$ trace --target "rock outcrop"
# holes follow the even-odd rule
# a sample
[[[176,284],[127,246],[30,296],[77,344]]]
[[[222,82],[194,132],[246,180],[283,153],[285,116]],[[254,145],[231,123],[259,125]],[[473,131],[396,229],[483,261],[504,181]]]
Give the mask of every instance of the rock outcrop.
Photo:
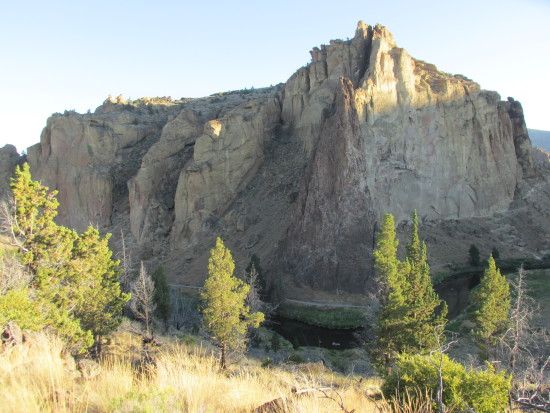
[[[60,222],[82,231],[90,222],[112,232],[120,226],[129,227],[137,245],[154,247],[159,260],[167,260],[172,280],[199,280],[188,274],[205,273],[205,257],[215,236],[222,235],[244,260],[252,252],[259,252],[271,273],[290,275],[296,282],[331,291],[362,291],[373,283],[370,256],[377,224],[385,212],[393,213],[398,223],[405,224],[415,208],[424,222],[489,217],[508,210],[521,183],[537,174],[521,107],[515,100],[502,101],[496,92],[485,91],[467,77],[439,72],[435,66],[415,59],[397,45],[387,28],[359,23],[353,40],[332,42],[311,52],[312,62],[295,73],[284,85],[257,90],[223,93],[200,99],[127,102],[107,101],[92,114],[65,113],[51,116],[37,146],[30,148],[28,157],[34,177],[60,192]]]
[[[0,149],[0,197],[11,194],[10,185],[10,178],[14,177],[14,172],[16,167],[21,160],[21,158],[17,151],[16,146],[8,144],[1,148]]]
[[[313,63],[300,71],[286,83],[284,109],[287,98],[291,109],[283,112],[288,123],[295,126],[316,171],[308,175],[281,253],[288,271],[312,284],[335,290],[347,285],[361,286],[362,274],[372,273],[368,257],[373,245],[373,233],[383,213],[393,213],[397,222],[406,221],[414,209],[426,220],[488,216],[507,209],[513,199],[516,186],[523,176],[534,176],[533,164],[521,106],[515,101],[501,102],[498,93],[480,90],[477,84],[461,75],[451,75],[437,71],[436,67],[414,59],[396,45],[390,33],[381,26],[371,27],[359,23],[355,38],[347,42],[336,41],[312,52]],[[339,155],[348,162],[355,162],[357,166],[350,170],[347,163],[333,162]],[[326,180],[335,184],[329,190],[318,182]],[[299,96],[306,105],[298,106]],[[343,86],[347,97],[341,98]],[[340,219],[331,217],[336,212]],[[363,284],[369,279],[363,276]]]
[[[264,142],[269,139],[279,122],[279,103],[274,97],[264,100],[256,100],[236,108],[221,118],[209,121],[205,124],[203,134],[196,140],[192,159],[180,175],[175,198],[176,214],[172,234],[173,243],[188,240],[205,225],[222,217],[231,203],[236,199],[238,192],[244,188],[256,174],[263,161],[264,155]]]

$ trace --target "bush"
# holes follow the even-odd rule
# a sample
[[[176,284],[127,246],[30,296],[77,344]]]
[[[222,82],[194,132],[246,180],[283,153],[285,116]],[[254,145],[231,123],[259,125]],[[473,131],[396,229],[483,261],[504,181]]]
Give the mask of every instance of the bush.
[[[293,354],[289,355],[287,360],[292,363],[299,364],[305,363],[305,359],[304,358],[301,354],[297,353],[291,353]]]
[[[271,338],[271,349],[275,352],[279,351],[281,347],[281,344],[280,339],[277,333],[273,333],[272,337]]]
[[[261,366],[264,368],[266,368],[272,365],[273,364],[273,360],[269,357],[266,357],[262,362]]]
[[[505,411],[508,405],[508,392],[511,387],[511,377],[504,372],[496,372],[490,364],[485,371],[468,370],[462,365],[454,361],[444,354],[437,354],[428,356],[404,354],[398,357],[395,369],[388,374],[382,389],[387,398],[395,397],[397,390],[401,394],[421,394],[425,392],[432,393],[432,399],[437,392],[439,377],[439,364],[442,356],[443,402],[447,407],[462,410],[472,408],[478,413],[492,413],[500,411]]]
[[[5,295],[0,295],[0,328],[9,321],[15,322],[21,329],[38,331],[44,327],[46,323],[46,318],[41,307],[40,303],[32,299],[30,291],[27,287],[8,291]]]
[[[469,262],[471,266],[476,267],[480,266],[481,264],[480,254],[479,250],[476,245],[472,244],[470,247],[469,252],[469,258],[470,256]]]

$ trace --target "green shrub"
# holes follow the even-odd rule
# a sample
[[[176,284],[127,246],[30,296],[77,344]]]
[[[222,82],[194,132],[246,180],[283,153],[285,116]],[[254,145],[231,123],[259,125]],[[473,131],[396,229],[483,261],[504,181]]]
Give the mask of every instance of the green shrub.
[[[454,361],[444,354],[437,354],[428,356],[404,354],[398,357],[395,369],[387,375],[382,390],[387,398],[394,397],[399,389],[399,394],[406,394],[429,392],[434,397],[437,392],[439,377],[439,366],[442,359],[443,401],[447,407],[462,410],[472,408],[478,413],[487,413],[504,412],[508,405],[508,391],[511,386],[511,377],[504,372],[497,372],[489,364],[487,370],[481,371],[468,370],[462,365]]]
[[[273,364],[273,360],[269,357],[266,357],[262,362],[261,366],[264,368],[266,368]]]
[[[271,338],[271,349],[275,352],[279,351],[281,347],[281,342],[279,337],[277,333],[273,333],[272,337]]]
[[[305,360],[303,356],[301,354],[297,353],[291,353],[293,354],[289,355],[287,360],[292,363],[299,364],[301,364],[305,362]]]
[[[43,328],[46,322],[44,314],[39,302],[32,299],[30,295],[30,290],[26,287],[9,291],[4,295],[0,295],[0,328],[9,321],[13,321],[22,329],[34,330],[37,331]]]

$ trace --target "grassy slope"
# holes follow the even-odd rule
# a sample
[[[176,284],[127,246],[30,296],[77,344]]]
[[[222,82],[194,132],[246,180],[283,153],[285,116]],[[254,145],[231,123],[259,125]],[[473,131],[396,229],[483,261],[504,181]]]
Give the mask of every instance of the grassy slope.
[[[345,329],[350,328],[354,328],[365,325],[365,309],[351,308],[338,308],[332,307],[314,306],[297,303],[284,302],[278,310],[278,314],[283,317],[304,322],[308,324],[330,328]]]
[[[9,348],[0,354],[0,398],[3,412],[169,412],[178,411],[201,412],[248,412],[264,403],[280,397],[288,412],[309,412],[338,410],[339,395],[348,410],[359,412],[378,411],[368,395],[377,392],[379,382],[340,375],[329,370],[320,363],[284,364],[262,368],[259,360],[243,358],[224,372],[219,371],[217,361],[210,348],[202,344],[195,344],[188,337],[184,340],[161,337],[162,347],[147,348],[156,364],[146,370],[139,366],[144,352],[139,337],[127,332],[118,332],[105,349],[106,357],[100,362],[101,374],[90,380],[79,379],[71,358],[63,355],[60,340],[37,333],[24,345]],[[333,396],[334,401],[317,390],[299,397],[292,395],[292,387],[299,389],[329,387],[338,391],[329,390],[326,395]]]

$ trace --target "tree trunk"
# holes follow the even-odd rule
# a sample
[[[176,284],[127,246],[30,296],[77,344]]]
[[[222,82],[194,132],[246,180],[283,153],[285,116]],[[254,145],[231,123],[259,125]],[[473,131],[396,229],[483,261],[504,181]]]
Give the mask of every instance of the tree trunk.
[[[226,344],[224,343],[222,343],[220,348],[221,348],[220,368],[220,369],[225,370],[226,368]]]

